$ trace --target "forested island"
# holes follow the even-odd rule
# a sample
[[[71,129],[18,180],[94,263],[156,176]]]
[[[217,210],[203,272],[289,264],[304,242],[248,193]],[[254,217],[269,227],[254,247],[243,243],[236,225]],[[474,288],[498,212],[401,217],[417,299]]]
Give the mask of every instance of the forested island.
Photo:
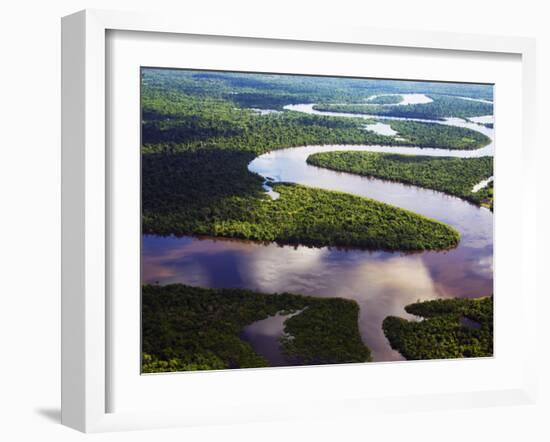
[[[397,104],[402,103],[403,99],[401,95],[386,94],[387,95],[378,95],[367,99],[367,101],[371,104]]]
[[[366,152],[341,151],[320,153],[308,157],[307,162],[313,165],[340,171],[374,177],[423,187],[444,192],[456,196],[460,197],[477,204],[492,207],[492,183],[488,186],[474,191],[475,186],[493,175],[493,157],[466,158],[440,157],[434,157]]]
[[[275,183],[274,188],[281,196],[273,201],[264,194],[259,177],[245,171],[249,156],[230,151],[216,152],[202,150],[190,155],[184,154],[172,155],[154,154],[145,156],[143,160],[143,231],[147,233],[184,235],[192,234],[312,246],[331,246],[410,251],[432,249],[445,249],[457,246],[459,239],[459,233],[447,225],[389,205],[347,194],[316,189],[293,184]]]
[[[393,120],[385,122],[398,133],[397,137],[399,141],[412,145],[420,147],[433,147],[446,149],[467,150],[475,150],[489,144],[490,140],[487,136],[479,132],[463,127],[442,125],[435,123],[427,123],[415,121],[403,120]]]
[[[413,315],[424,318],[420,321],[408,321],[404,319],[391,316],[385,319],[383,323],[383,329],[392,347],[397,350],[408,360],[459,358],[468,357],[488,357],[493,355],[493,297],[488,297],[474,299],[441,299],[411,304],[406,306],[404,310]]]

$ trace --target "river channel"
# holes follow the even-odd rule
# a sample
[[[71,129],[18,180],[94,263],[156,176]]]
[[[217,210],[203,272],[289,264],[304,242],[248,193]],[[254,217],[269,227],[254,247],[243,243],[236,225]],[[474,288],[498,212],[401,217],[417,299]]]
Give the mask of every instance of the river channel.
[[[350,250],[285,246],[213,238],[142,236],[142,280],[146,283],[180,283],[216,288],[245,288],[268,293],[289,292],[322,297],[342,297],[356,300],[360,307],[359,327],[364,342],[371,348],[374,361],[391,361],[403,359],[399,353],[391,349],[380,327],[384,318],[389,314],[414,319],[403,310],[406,305],[421,300],[455,297],[476,297],[490,295],[493,291],[493,213],[486,209],[478,207],[461,199],[428,189],[323,169],[306,164],[306,159],[311,154],[325,151],[348,150],[405,153],[420,155],[468,157],[494,155],[494,130],[478,123],[455,118],[435,123],[472,128],[485,134],[492,140],[490,144],[478,150],[466,151],[429,148],[362,145],[337,145],[307,146],[278,150],[259,156],[249,164],[249,170],[264,176],[267,180],[289,182],[330,190],[336,190],[374,199],[419,213],[451,225],[461,233],[459,247],[449,251],[414,253]],[[277,341],[282,332],[284,317],[278,315],[250,325],[243,330],[242,337],[275,366],[287,364],[278,349]],[[316,114],[359,117],[355,114],[323,112],[313,110],[313,104],[287,105],[287,110]],[[360,114],[364,118],[389,119]],[[488,115],[481,123],[490,120]]]

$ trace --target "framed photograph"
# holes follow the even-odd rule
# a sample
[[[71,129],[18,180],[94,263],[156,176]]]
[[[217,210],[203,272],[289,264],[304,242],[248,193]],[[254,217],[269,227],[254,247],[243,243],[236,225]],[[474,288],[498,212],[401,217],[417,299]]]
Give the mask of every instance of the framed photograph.
[[[535,189],[527,185],[534,161],[534,43],[531,39],[334,27],[328,30],[233,23],[222,26],[205,21],[105,11],[85,11],[63,18],[62,351],[62,422],[85,432],[344,415],[364,416],[374,412],[527,403],[534,400],[536,353],[534,347],[536,292],[534,271]]]

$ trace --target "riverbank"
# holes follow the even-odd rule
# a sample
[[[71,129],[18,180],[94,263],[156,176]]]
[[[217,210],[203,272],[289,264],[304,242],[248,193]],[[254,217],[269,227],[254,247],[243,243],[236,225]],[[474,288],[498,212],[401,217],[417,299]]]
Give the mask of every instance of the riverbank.
[[[307,158],[307,163],[316,166],[338,171],[350,173],[418,186],[439,191],[462,198],[479,205],[490,203],[486,185],[493,174],[493,157],[467,158],[433,157],[367,152],[342,151],[344,152],[323,152],[312,155]]]

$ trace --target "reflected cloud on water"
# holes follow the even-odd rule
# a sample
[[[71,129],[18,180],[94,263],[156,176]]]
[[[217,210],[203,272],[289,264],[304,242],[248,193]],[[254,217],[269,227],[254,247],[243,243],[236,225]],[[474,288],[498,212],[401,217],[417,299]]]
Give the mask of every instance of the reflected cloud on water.
[[[143,283],[177,283],[216,288],[245,288],[266,293],[287,292],[324,297],[341,297],[355,300],[360,306],[359,326],[364,341],[371,349],[376,361],[398,360],[402,357],[390,348],[381,328],[382,321],[389,314],[413,319],[404,310],[405,305],[418,301],[453,296],[478,296],[487,293],[487,288],[492,285],[492,274],[483,269],[490,267],[490,255],[469,260],[457,252],[410,254],[317,248],[268,245],[242,241],[225,241],[210,239],[163,237],[144,235],[143,240]],[[277,341],[272,331],[282,332],[284,319],[278,318],[260,321],[247,329],[245,337],[256,348],[268,347],[260,352],[271,359],[281,358],[272,350]],[[472,252],[464,249],[466,255]]]

